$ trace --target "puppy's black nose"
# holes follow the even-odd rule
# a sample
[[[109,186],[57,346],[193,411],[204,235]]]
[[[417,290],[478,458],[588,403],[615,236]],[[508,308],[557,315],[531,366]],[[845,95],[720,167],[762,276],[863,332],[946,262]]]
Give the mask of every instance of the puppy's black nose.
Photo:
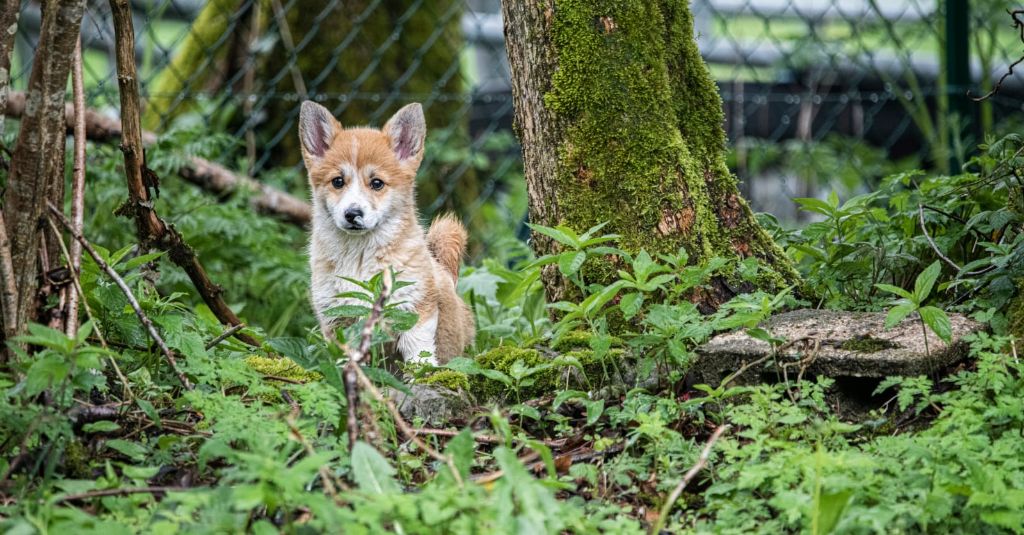
[[[352,206],[346,209],[344,213],[344,216],[347,222],[352,223],[356,223],[356,220],[363,217],[363,212],[360,208]]]

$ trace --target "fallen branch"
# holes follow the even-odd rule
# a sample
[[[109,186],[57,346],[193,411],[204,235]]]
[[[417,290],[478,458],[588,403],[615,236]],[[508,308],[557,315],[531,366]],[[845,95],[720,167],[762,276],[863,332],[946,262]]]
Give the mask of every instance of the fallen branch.
[[[924,236],[932,249],[936,254],[940,258],[958,272],[962,269],[953,261],[943,254],[929,234],[926,227],[923,209],[923,206],[919,204],[918,212],[920,227]]]
[[[126,179],[129,192],[129,200],[124,210],[134,218],[139,241],[144,248],[153,247],[166,250],[171,260],[185,271],[209,308],[222,323],[228,325],[237,325],[242,323],[221,296],[223,290],[212,282],[193,251],[185,242],[179,232],[161,219],[153,208],[150,188],[157,188],[158,177],[146,166],[143,150],[139,91],[134,54],[134,33],[131,9],[128,0],[111,0],[110,4],[114,23],[118,79],[122,119],[122,139],[121,148],[124,158]],[[259,347],[259,342],[250,336],[240,333],[235,337],[248,344]]]
[[[686,473],[681,481],[673,490],[662,507],[657,520],[650,531],[651,534],[659,534],[672,507],[687,486],[697,474],[706,466],[713,446],[719,439],[730,427],[728,424],[722,424],[715,429],[705,445],[697,461]]]
[[[72,80],[74,119],[73,170],[71,211],[71,220],[75,231],[82,234],[84,225],[85,163],[86,144],[85,123],[85,103],[83,73],[82,42],[79,36],[72,64]],[[78,320],[79,294],[72,290],[67,297],[65,313],[65,332],[70,337],[75,337],[79,324]],[[80,269],[82,251],[79,243],[76,239],[71,244],[67,260],[73,277],[77,277]]]
[[[178,174],[187,181],[216,195],[227,195],[240,190],[250,190],[258,193],[251,200],[253,208],[262,213],[278,217],[287,222],[299,226],[306,226],[311,220],[311,206],[303,200],[250,177],[238,174],[219,164],[197,157],[191,157],[188,164],[178,169]],[[108,142],[122,138],[122,127],[119,120],[92,109],[84,109],[86,139],[96,142]],[[9,96],[9,100],[5,115],[15,118],[21,117],[25,109],[25,93],[13,90]],[[65,113],[68,132],[73,131],[75,123],[74,106],[70,103],[66,105]],[[141,141],[144,146],[153,145],[157,140],[156,134],[146,131],[141,131]]]
[[[166,358],[170,366],[185,388],[191,390],[192,386],[185,375],[179,369],[173,353],[159,334],[151,320],[146,315],[129,287],[116,271],[106,262],[102,258],[82,234],[75,231],[72,224],[57,207],[48,201],[47,204],[50,212],[81,245],[97,264],[115,283],[126,297],[138,318]]]

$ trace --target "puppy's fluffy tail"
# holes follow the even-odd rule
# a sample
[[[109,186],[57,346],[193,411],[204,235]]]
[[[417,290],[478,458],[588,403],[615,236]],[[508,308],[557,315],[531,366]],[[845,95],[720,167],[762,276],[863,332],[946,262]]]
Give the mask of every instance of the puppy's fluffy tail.
[[[465,252],[468,238],[467,232],[459,220],[451,214],[446,214],[438,217],[434,220],[429,229],[427,235],[428,246],[433,256],[451,275],[453,280],[457,281],[460,263]]]

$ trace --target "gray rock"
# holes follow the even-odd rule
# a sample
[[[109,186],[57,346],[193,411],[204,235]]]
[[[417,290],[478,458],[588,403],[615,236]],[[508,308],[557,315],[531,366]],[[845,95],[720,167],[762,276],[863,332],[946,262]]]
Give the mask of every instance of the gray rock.
[[[924,334],[917,315],[913,314],[889,330],[884,329],[885,313],[853,312],[802,309],[775,316],[761,326],[773,335],[786,340],[777,356],[749,369],[738,380],[747,383],[761,379],[781,377],[784,369],[789,379],[794,380],[803,367],[805,375],[822,375],[830,377],[855,377],[882,378],[890,376],[914,376],[938,372],[963,359],[967,353],[967,345],[962,339],[965,335],[982,330],[984,326],[959,314],[951,314],[952,343],[948,345],[928,329],[926,351]],[[752,338],[742,330],[716,336],[697,349],[698,358],[692,370],[698,382],[714,386],[746,364],[771,355],[772,350],[769,343]]]
[[[395,404],[403,416],[410,422],[417,418],[421,418],[426,425],[435,427],[448,425],[453,421],[464,421],[472,416],[474,405],[469,399],[468,395],[463,392],[456,392],[444,387],[435,385],[422,385],[416,384],[410,386],[412,397],[400,391],[392,391],[391,396]]]

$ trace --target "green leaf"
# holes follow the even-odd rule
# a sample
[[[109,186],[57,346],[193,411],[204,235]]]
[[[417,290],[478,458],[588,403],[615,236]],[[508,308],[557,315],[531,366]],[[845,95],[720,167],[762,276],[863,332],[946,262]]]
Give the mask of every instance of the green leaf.
[[[107,420],[102,420],[86,424],[82,428],[82,430],[87,433],[103,433],[112,432],[120,429],[120,426],[115,422]]]
[[[815,535],[832,533],[841,518],[844,511],[853,493],[849,490],[846,490],[838,492],[821,494],[817,502],[816,507],[815,515],[817,519]]]
[[[554,228],[541,225],[531,224],[527,223],[528,227],[533,231],[548,237],[559,243],[570,247],[573,249],[579,249],[580,245],[579,240],[575,236],[565,232],[563,227]]]
[[[951,342],[952,334],[951,323],[946,313],[942,310],[933,306],[926,306],[918,310],[924,323],[941,339],[947,343]]]
[[[475,441],[472,435],[471,429],[466,428],[448,442],[445,451],[451,458],[453,463],[463,480],[467,480],[473,463],[475,450]]]
[[[918,276],[915,282],[914,294],[918,304],[923,303],[930,294],[934,284],[941,272],[941,266],[938,260],[936,260]]]
[[[879,289],[899,296],[909,300],[913,300],[914,296],[909,292],[899,287],[887,284],[878,283],[874,285]]]
[[[106,446],[119,452],[135,461],[139,461],[144,460],[148,452],[148,448],[137,442],[133,442],[121,439],[114,439],[106,442]]]
[[[370,307],[359,305],[339,305],[326,310],[323,314],[328,317],[363,317],[368,315],[371,311]]]
[[[378,451],[365,442],[357,441],[352,448],[351,461],[353,478],[360,489],[373,494],[397,493],[401,490],[394,478],[396,471]]]
[[[587,255],[584,251],[572,252],[571,251],[559,255],[558,266],[561,273],[566,276],[571,276],[577,273],[586,260]]]
[[[886,317],[885,324],[885,329],[890,329],[901,321],[914,311],[915,307],[914,303],[903,303],[891,308]]]
[[[822,200],[815,198],[794,198],[793,201],[797,203],[803,210],[818,213],[827,216],[831,216],[834,212],[833,206]]]
[[[623,295],[619,302],[619,307],[623,314],[624,318],[628,320],[633,318],[640,310],[644,299],[643,294],[636,292]]]
[[[410,396],[414,395],[408,386],[384,369],[369,367],[361,367],[365,374],[371,381],[388,386],[404,393]]]
[[[281,337],[271,339],[266,342],[274,351],[288,358],[306,370],[313,370],[318,367],[318,363],[312,354],[308,344],[304,338],[294,337]]]
[[[136,397],[136,403],[148,418],[152,420],[158,428],[162,428],[161,418],[158,412],[150,401]]]

